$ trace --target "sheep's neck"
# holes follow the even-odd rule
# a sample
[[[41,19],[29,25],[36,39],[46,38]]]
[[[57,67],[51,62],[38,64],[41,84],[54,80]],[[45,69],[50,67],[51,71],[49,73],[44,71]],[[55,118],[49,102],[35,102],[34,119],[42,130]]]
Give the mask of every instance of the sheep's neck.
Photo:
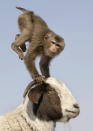
[[[55,123],[52,121],[47,121],[41,120],[36,117],[33,112],[33,105],[29,100],[25,101],[24,105],[25,104],[24,108],[25,106],[25,108],[22,118],[23,116],[23,120],[24,118],[26,122],[31,128],[31,130],[33,126],[33,130],[31,131],[54,131]]]
[[[54,127],[55,127],[55,125],[52,126],[52,128],[50,126],[48,126],[49,127],[49,129],[47,128],[47,126],[44,126],[44,123],[43,123],[43,128],[42,128],[42,125],[39,125],[39,127],[38,128],[33,126],[31,126],[31,124],[29,122],[27,122],[27,119],[23,115],[21,115],[22,119],[24,119],[25,122],[28,126],[31,131],[42,131],[42,130],[47,131],[48,130],[48,131],[54,131]],[[40,129],[37,129],[40,128]],[[50,125],[50,124],[49,124]],[[45,127],[45,128],[44,128]]]
[[[35,129],[29,124],[31,123],[28,123],[26,119],[22,114],[21,116],[22,118],[28,126],[31,131],[39,131]]]

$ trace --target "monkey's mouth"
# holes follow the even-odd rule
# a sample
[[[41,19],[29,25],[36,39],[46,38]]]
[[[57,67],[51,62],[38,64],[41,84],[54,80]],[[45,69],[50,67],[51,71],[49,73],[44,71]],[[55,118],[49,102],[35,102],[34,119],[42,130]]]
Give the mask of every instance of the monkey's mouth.
[[[56,52],[53,52],[49,51],[48,53],[50,57],[52,57],[56,56]]]

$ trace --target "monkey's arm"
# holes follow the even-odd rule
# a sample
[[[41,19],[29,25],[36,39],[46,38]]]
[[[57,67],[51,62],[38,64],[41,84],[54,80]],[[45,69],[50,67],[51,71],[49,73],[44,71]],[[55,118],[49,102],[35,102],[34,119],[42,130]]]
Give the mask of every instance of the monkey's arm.
[[[40,64],[40,69],[42,73],[42,75],[46,77],[46,78],[50,76],[49,67],[49,63],[50,65],[51,58],[47,56],[42,56],[39,64]]]
[[[26,54],[24,58],[24,62],[29,72],[32,77],[32,78],[36,80],[36,82],[40,83],[44,82],[45,78],[44,76],[39,75],[39,74],[36,68],[35,63],[35,59],[37,55],[38,57],[39,51],[38,50],[39,46],[35,43],[33,41],[30,45],[29,43],[29,47]]]
[[[33,79],[34,79],[39,76],[39,74],[36,68],[35,63],[35,59],[37,55],[36,48],[32,45],[34,44],[30,44],[30,45],[24,58],[24,62],[29,72]]]

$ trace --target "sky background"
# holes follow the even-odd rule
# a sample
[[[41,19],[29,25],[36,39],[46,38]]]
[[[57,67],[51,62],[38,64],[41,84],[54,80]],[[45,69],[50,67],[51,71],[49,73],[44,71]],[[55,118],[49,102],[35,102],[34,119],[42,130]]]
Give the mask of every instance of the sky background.
[[[14,7],[18,6],[23,7],[33,11],[37,14],[41,16],[47,23],[50,28],[55,32],[60,35],[65,39],[66,46],[63,52],[51,62],[50,71],[51,69],[51,75],[64,82],[71,91],[73,95],[77,100],[80,105],[81,110],[80,115],[76,118],[71,120],[70,123],[71,127],[71,131],[93,131],[93,0],[45,0],[47,1],[41,0],[0,0],[0,114],[3,114],[11,110],[16,108],[23,100],[22,95],[26,87],[31,80],[30,76],[24,65],[23,61],[19,60],[17,54],[13,52],[11,48],[11,44],[14,40],[15,34],[19,33],[17,22],[18,15],[22,13]],[[55,131],[64,131],[64,124],[58,123]],[[37,63],[39,61],[37,58]]]

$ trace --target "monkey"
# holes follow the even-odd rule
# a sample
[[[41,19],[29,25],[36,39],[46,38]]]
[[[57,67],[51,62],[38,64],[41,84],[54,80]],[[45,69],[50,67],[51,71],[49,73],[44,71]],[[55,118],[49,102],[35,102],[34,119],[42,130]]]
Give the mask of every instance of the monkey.
[[[34,12],[26,10],[26,9],[19,7],[15,7],[18,9],[22,11],[23,13],[18,18],[18,23],[21,34],[18,37],[12,44],[11,46],[14,51],[18,54],[20,59],[23,59],[27,69],[34,80],[35,80],[39,83],[44,81],[46,78],[50,76],[49,66],[52,59],[63,51],[65,46],[65,42],[63,38],[64,37],[62,37],[55,33],[50,29],[49,28],[46,22],[40,17],[34,14]],[[40,62],[39,64],[42,75],[39,74],[36,68],[35,64],[35,60],[37,56],[39,56],[41,57]],[[26,41],[29,41],[29,46],[26,52],[26,55],[24,56],[21,46],[22,45],[24,45]]]

